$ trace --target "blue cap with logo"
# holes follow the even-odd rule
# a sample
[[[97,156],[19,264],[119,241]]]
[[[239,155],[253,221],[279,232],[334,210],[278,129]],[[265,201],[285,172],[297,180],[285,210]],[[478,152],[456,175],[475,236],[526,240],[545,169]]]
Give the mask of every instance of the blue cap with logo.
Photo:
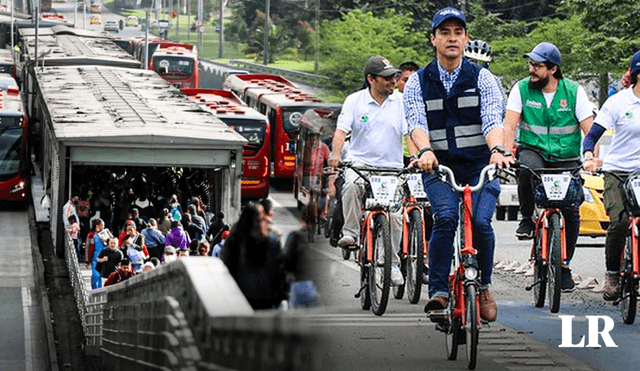
[[[466,19],[465,15],[461,11],[456,8],[452,7],[447,7],[438,11],[434,16],[432,22],[432,33],[434,33],[437,28],[444,22],[451,19],[455,20],[462,24],[462,25],[466,30]]]
[[[534,48],[531,52],[523,55],[524,58],[528,58],[535,62],[548,62],[559,66],[561,62],[561,54],[558,48],[553,44],[546,42],[542,42],[537,45]]]
[[[637,75],[638,72],[640,72],[640,50],[633,55],[630,66],[632,76],[633,75]]]

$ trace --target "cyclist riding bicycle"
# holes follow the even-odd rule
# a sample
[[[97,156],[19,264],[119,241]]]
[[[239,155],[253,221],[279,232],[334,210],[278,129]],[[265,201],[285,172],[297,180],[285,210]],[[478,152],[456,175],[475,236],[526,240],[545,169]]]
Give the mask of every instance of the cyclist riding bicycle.
[[[463,58],[463,53],[469,37],[466,27],[466,16],[456,8],[447,7],[438,11],[433,18],[430,40],[436,51],[437,58],[410,77],[404,91],[405,112],[412,139],[420,150],[417,164],[423,171],[432,172],[439,162],[452,169],[456,178],[460,183],[474,185],[478,182],[481,169],[490,162],[507,167],[509,154],[502,149],[503,134],[502,117],[504,106],[501,90],[494,75]],[[454,236],[460,217],[460,196],[447,184],[439,180],[434,174],[426,173],[422,175],[424,186],[435,218],[429,245],[429,294],[431,298],[424,308],[426,312],[446,308],[449,296],[448,279],[451,265]],[[498,179],[488,183],[473,195],[473,206],[474,246],[478,251],[479,267],[481,271],[480,288],[481,317],[488,321],[495,321],[497,314],[496,303],[488,289],[491,282],[495,237],[491,224],[491,220],[500,190]]]
[[[403,168],[403,159],[402,136],[407,134],[407,126],[403,114],[402,95],[395,91],[399,70],[395,68],[382,56],[373,56],[367,62],[364,70],[365,88],[348,96],[345,101],[337,122],[337,129],[334,135],[329,165],[336,166],[342,161],[341,153],[347,133],[351,133],[351,139],[345,160],[353,161],[357,167],[367,168],[367,166],[397,168]],[[359,238],[364,183],[354,171],[347,169],[344,173],[344,184],[342,190],[342,203],[344,219],[343,236],[337,244],[343,248],[354,248]],[[394,249],[392,256],[391,281],[393,285],[401,285],[405,282],[399,267],[400,261],[397,251],[400,247],[401,231],[401,211],[391,213],[391,238]]]
[[[568,168],[580,166],[580,149],[581,137],[580,128],[586,134],[591,127],[593,119],[592,107],[585,91],[578,83],[563,77],[560,66],[561,62],[561,53],[554,44],[543,42],[535,46],[533,50],[522,57],[529,59],[529,77],[518,81],[511,91],[508,99],[505,118],[505,148],[513,148],[516,126],[521,125],[518,140],[518,160],[531,169],[550,168]],[[534,199],[530,172],[518,171],[518,194],[522,219],[515,235],[520,239],[533,239],[535,226],[533,217],[534,209]],[[567,258],[562,268],[562,278],[561,287],[564,292],[571,291],[575,288],[569,265],[574,253],[579,231],[579,202],[576,205],[562,209],[566,222],[566,236]]]
[[[583,141],[584,167],[586,171],[595,171],[602,163],[603,170],[615,172],[627,173],[640,169],[640,85],[638,81],[640,70],[640,52],[636,52],[632,57],[630,69],[631,87],[617,93],[607,99],[598,114],[591,129]],[[629,228],[629,216],[624,204],[624,197],[623,182],[612,175],[604,173],[604,203],[611,222],[608,228],[605,243],[606,272],[603,298],[608,301],[616,300],[620,294],[619,279],[620,281],[621,254]],[[594,146],[607,129],[614,129],[611,145],[603,164],[601,159],[594,157]]]

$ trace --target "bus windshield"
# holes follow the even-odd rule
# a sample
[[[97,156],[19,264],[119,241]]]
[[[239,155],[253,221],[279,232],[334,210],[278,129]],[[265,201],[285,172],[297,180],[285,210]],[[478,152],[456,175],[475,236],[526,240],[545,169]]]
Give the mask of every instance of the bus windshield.
[[[265,141],[266,129],[266,122],[262,120],[234,119],[224,119],[225,123],[245,138],[249,142],[244,146],[249,149],[256,150],[261,149]]]
[[[0,128],[0,181],[7,180],[15,176],[19,173],[20,165],[20,161],[24,129],[20,127],[9,128],[4,126]]]
[[[171,56],[164,55],[160,56],[154,56],[153,60],[154,62],[154,68],[157,73],[161,75],[172,74],[183,74],[189,76],[193,74],[195,66],[195,62],[193,58],[185,57]]]
[[[315,107],[295,106],[292,107],[282,107],[281,109],[283,121],[283,127],[285,131],[289,134],[295,133],[298,129],[300,119],[305,112],[310,109]]]

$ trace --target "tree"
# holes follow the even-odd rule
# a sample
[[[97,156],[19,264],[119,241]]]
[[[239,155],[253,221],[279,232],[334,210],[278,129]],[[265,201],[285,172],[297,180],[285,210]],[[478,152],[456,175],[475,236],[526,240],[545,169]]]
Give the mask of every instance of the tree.
[[[411,17],[390,11],[386,12],[384,16],[375,16],[370,12],[355,10],[344,15],[342,19],[323,22],[320,32],[321,37],[320,46],[322,64],[321,73],[333,79],[336,83],[337,88],[346,96],[363,84],[364,79],[363,70],[366,62],[372,55],[381,55],[388,59],[393,65],[397,66],[401,63],[412,60],[420,65],[431,58],[431,53],[426,51],[432,47],[428,43],[427,35],[423,32],[410,31],[409,27],[412,22]]]
[[[273,17],[270,20],[270,28],[268,31],[268,40],[269,46],[268,59],[268,63],[274,63],[278,58],[286,56],[295,57],[297,54],[298,40],[292,37],[293,31],[280,25],[277,18]],[[264,34],[265,14],[257,10],[257,15],[254,20],[254,23],[250,29],[249,36],[248,45],[244,52],[251,56],[255,56],[256,61],[263,60],[264,50]]]

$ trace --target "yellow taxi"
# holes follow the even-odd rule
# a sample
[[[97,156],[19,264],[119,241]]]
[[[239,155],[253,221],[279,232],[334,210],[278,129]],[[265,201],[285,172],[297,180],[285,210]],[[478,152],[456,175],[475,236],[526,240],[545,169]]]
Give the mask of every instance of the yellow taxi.
[[[99,16],[93,15],[95,16],[91,16],[90,23],[91,24],[101,24],[101,17]]]
[[[585,201],[580,205],[580,227],[579,234],[583,236],[589,236],[593,237],[604,236],[610,222],[603,203],[604,180],[602,175],[581,174],[584,181],[583,189],[585,197]]]
[[[126,20],[126,26],[129,27],[137,27],[139,23],[138,20],[139,19],[135,16],[128,16]]]

